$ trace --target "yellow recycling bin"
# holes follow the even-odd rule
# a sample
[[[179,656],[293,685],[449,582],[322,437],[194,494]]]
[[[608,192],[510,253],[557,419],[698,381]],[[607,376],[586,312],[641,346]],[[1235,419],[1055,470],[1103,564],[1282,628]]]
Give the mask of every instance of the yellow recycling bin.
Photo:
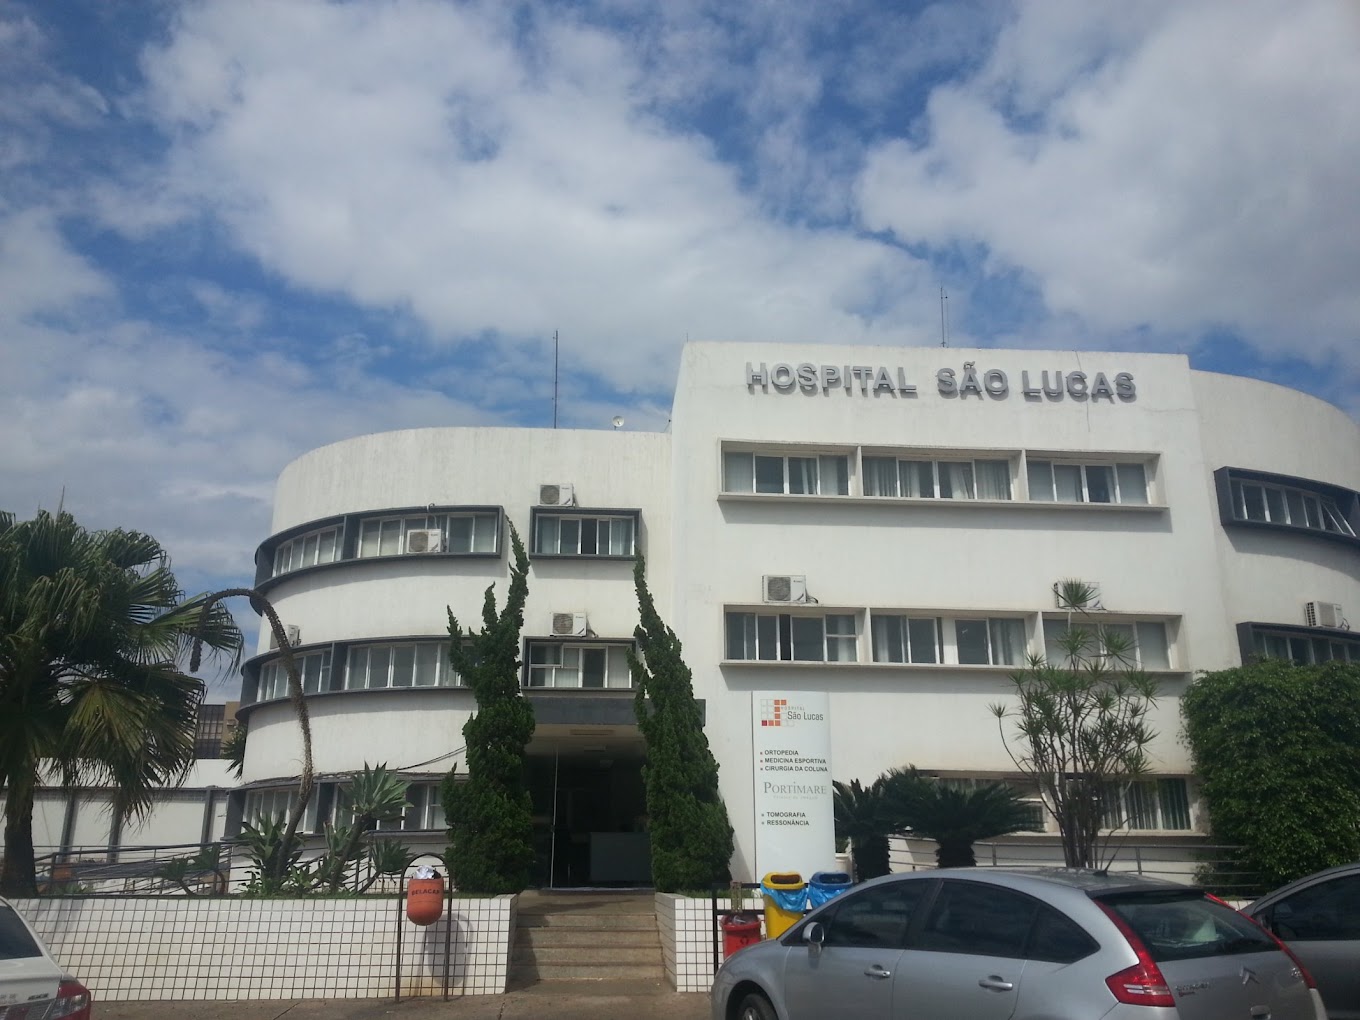
[[[777,938],[801,919],[805,911],[807,892],[806,884],[799,873],[772,872],[765,875],[762,881],[766,934],[766,938]]]

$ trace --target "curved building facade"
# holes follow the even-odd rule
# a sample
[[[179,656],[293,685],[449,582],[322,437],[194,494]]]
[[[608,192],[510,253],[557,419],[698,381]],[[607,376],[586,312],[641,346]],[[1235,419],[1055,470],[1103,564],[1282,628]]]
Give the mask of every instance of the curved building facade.
[[[871,780],[885,769],[910,763],[955,782],[1018,777],[989,706],[1010,698],[1010,675],[1031,656],[1053,651],[1072,614],[1055,603],[1055,585],[1079,579],[1099,592],[1094,617],[1124,636],[1138,665],[1160,679],[1152,780],[1109,792],[1111,814],[1138,838],[1191,842],[1203,829],[1180,727],[1177,697],[1191,676],[1265,653],[1305,661],[1360,655],[1348,622],[1360,613],[1360,426],[1333,406],[1280,386],[1192,370],[1180,355],[696,343],[685,346],[669,433],[483,428],[424,429],[363,436],[306,453],[279,476],[272,533],[257,549],[257,584],[272,600],[300,654],[321,787],[308,819],[316,830],[343,805],[345,777],[366,763],[385,762],[414,781],[411,809],[399,823],[411,841],[443,842],[436,782],[461,756],[463,724],[476,706],[447,665],[447,613],[477,625],[488,585],[502,602],[508,584],[509,524],[521,534],[532,560],[521,647],[522,681],[538,720],[529,760],[543,884],[646,884],[648,873],[641,742],[625,657],[637,619],[632,563],[642,553],[659,611],[682,639],[737,838],[734,873],[748,878],[776,868],[830,866],[829,813],[826,778]],[[241,717],[249,728],[239,817],[282,808],[299,765],[300,739],[269,633],[244,669]]]

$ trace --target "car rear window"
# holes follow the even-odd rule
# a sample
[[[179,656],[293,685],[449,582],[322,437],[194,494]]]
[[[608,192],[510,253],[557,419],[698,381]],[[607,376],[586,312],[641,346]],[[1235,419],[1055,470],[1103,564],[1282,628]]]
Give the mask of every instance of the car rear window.
[[[1278,951],[1277,945],[1265,932],[1236,911],[1198,892],[1124,894],[1099,898],[1123,919],[1142,941],[1157,963],[1224,955]]]
[[[22,921],[11,907],[0,905],[0,960],[8,960],[37,957],[43,955],[40,948]]]

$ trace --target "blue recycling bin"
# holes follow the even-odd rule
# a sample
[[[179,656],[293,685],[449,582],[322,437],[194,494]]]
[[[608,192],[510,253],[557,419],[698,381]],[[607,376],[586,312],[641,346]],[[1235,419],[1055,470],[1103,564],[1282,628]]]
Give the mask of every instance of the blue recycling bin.
[[[808,883],[808,898],[810,907],[815,909],[849,889],[852,884],[851,876],[845,872],[835,871],[814,872]]]

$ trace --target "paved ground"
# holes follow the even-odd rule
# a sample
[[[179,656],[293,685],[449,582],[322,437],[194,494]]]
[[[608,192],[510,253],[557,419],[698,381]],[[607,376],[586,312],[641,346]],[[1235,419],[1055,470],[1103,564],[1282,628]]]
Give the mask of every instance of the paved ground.
[[[612,1020],[642,1016],[650,1020],[707,1020],[708,996],[701,994],[678,994],[666,985],[640,985],[636,982],[548,982],[501,995],[456,997],[447,1002],[437,997],[410,999],[397,1003],[389,999],[117,1002],[95,1003],[94,1014],[98,1020],[315,1020],[379,1020],[384,1017],[399,1020],[572,1020]]]

